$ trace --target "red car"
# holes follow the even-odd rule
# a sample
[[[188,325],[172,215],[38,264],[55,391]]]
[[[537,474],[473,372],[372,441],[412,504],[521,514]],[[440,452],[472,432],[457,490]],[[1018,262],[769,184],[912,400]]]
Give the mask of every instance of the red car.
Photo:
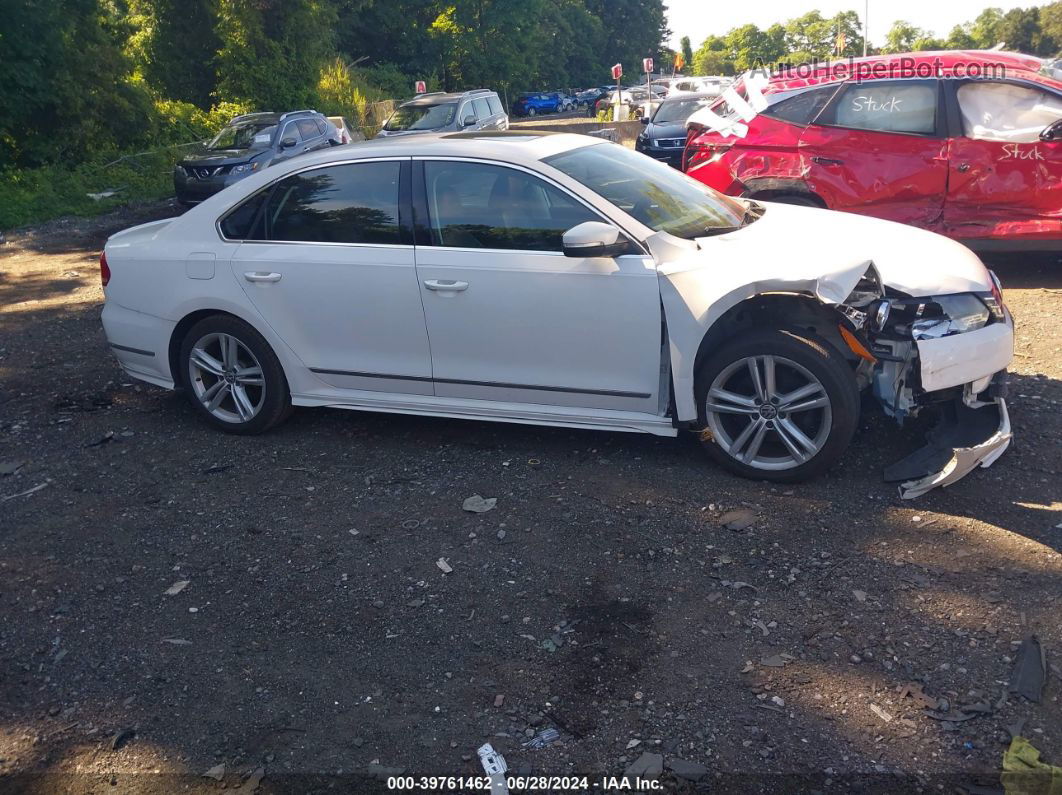
[[[1062,73],[1059,66],[1031,56],[991,51],[947,51],[871,57],[790,69],[767,77],[749,73],[714,104],[690,117],[682,166],[689,175],[726,194],[844,210],[910,224],[947,235],[980,250],[1062,250]]]

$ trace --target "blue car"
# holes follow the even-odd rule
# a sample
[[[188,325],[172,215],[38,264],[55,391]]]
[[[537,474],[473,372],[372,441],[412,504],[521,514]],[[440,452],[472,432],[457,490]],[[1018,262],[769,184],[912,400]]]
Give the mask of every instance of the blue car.
[[[517,98],[512,107],[513,115],[522,116],[534,116],[538,114],[558,112],[563,101],[558,93],[543,93],[530,93],[522,94]]]

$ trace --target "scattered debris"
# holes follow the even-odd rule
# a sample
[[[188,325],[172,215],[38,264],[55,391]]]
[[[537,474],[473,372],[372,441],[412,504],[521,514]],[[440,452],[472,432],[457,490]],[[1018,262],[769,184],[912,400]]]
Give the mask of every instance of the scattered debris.
[[[227,465],[214,465],[202,471],[201,474],[208,475],[221,473],[233,468],[234,465],[231,464]]]
[[[504,694],[497,694],[494,699],[494,707],[499,708],[503,706],[505,698]]]
[[[1047,672],[1046,653],[1036,635],[1029,635],[1022,642],[1018,650],[1017,659],[1008,688],[1010,692],[1018,694],[1035,703],[1041,703]]]
[[[923,684],[911,682],[900,686],[897,689],[900,700],[910,695],[923,709],[942,709],[946,711],[949,707],[941,704],[941,700],[928,695],[923,690]]]
[[[624,777],[629,778],[654,779],[659,778],[663,770],[663,758],[661,754],[645,752],[629,766],[624,773]]]
[[[729,530],[736,532],[741,532],[753,525],[758,517],[757,513],[749,509],[739,509],[726,512],[719,518],[719,524]]]
[[[265,775],[265,771],[264,767],[259,767],[250,774],[239,787],[233,790],[240,795],[252,795],[258,790]]]
[[[865,602],[867,598],[867,592],[860,590],[853,590],[852,593],[856,600],[861,603]]]
[[[190,645],[193,643],[188,640],[180,638],[163,638],[160,642],[166,643],[174,645]]]
[[[794,658],[792,655],[786,653],[782,653],[763,658],[759,661],[761,665],[769,667],[783,667],[791,662]]]
[[[527,742],[523,743],[523,748],[538,749],[546,747],[560,739],[560,732],[555,728],[551,727],[539,731],[531,738]]]
[[[481,513],[486,512],[494,508],[497,502],[497,498],[484,498],[477,494],[464,500],[462,506],[463,510],[476,513]]]
[[[453,570],[451,566],[445,558],[440,557],[436,562],[437,567],[445,574],[452,573]]]
[[[92,448],[104,445],[112,441],[115,435],[113,431],[108,431],[95,441],[88,443],[83,446],[86,448]]]
[[[190,580],[181,580],[176,582],[163,592],[165,596],[174,596],[178,594],[190,584]]]
[[[100,201],[114,196],[122,189],[118,188],[113,189],[107,189],[100,192],[89,192],[84,195],[96,201]]]
[[[130,740],[136,736],[136,730],[130,726],[121,730],[114,735],[113,736],[110,743],[110,749],[113,751],[117,751],[122,747]]]
[[[0,476],[6,476],[15,474],[29,462],[22,460],[9,460],[7,461],[0,461]]]
[[[46,480],[46,481],[31,488],[21,492],[0,498],[0,502],[4,502],[21,497],[30,495],[39,491],[50,485],[51,480]]]
[[[708,768],[702,764],[679,759],[670,759],[667,764],[668,769],[677,777],[689,781],[696,782],[700,781],[708,775]]]
[[[503,756],[494,749],[490,743],[486,743],[476,750],[484,770],[491,779],[490,792],[494,795],[508,795],[508,786],[505,776],[508,766]]]
[[[631,739],[626,746],[626,750],[630,750],[636,747],[641,744],[641,739]]]
[[[1004,753],[1000,778],[1007,795],[1032,795],[1033,793],[1045,795],[1058,795],[1062,790],[1062,767],[1050,765],[1040,760],[1040,751],[1031,744],[1029,740],[1021,736],[1013,738],[1008,748]]]
[[[871,711],[885,722],[888,723],[893,720],[893,716],[876,704],[871,703],[869,706]]]
[[[225,763],[221,763],[212,767],[203,773],[201,777],[213,779],[218,782],[222,781],[224,779],[225,771]]]

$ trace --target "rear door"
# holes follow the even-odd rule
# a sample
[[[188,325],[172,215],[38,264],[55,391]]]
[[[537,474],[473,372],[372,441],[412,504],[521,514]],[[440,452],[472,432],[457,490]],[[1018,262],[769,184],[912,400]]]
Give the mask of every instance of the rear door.
[[[990,238],[1062,238],[1062,141],[1040,141],[1039,134],[1062,116],[1062,96],[1034,84],[1001,80],[967,80],[948,85],[957,123],[950,151],[950,175],[944,214],[946,234],[963,239]]]
[[[337,164],[307,169],[283,178],[229,214],[252,211],[255,221],[245,230],[223,219],[221,230],[226,238],[243,238],[231,261],[235,277],[264,319],[311,371],[324,381],[339,388],[431,395],[431,361],[416,272],[411,226],[400,197],[409,184],[409,160],[393,158]]]
[[[948,147],[938,80],[907,79],[851,82],[843,86],[813,124],[804,130],[799,142],[802,168],[811,187],[831,209],[850,211],[927,228],[940,224],[948,175]]]

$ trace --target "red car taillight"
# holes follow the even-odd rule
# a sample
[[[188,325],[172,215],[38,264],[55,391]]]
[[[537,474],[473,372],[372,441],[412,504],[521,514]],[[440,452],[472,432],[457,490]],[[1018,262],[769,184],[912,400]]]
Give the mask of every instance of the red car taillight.
[[[699,142],[697,133],[691,131],[683,154],[683,170],[685,171],[709,161],[721,155],[729,150],[732,145],[710,142]]]
[[[102,286],[106,287],[110,281],[111,273],[107,261],[105,252],[102,252],[100,258],[100,277]]]

